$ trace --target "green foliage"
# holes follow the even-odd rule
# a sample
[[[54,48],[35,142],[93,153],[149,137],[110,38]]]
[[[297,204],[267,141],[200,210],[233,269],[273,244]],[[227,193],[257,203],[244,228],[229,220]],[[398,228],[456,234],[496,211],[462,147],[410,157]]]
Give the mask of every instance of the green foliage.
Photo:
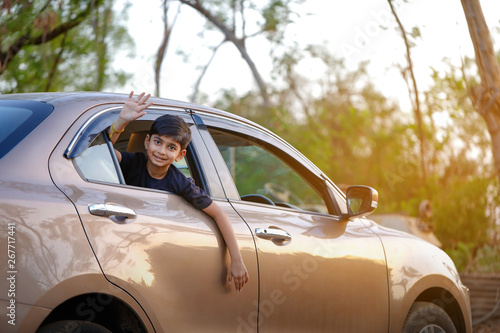
[[[457,177],[439,180],[433,190],[435,194],[432,201],[433,213],[433,220],[436,228],[435,233],[442,242],[445,248],[454,247],[460,242],[476,244],[483,244],[487,242],[487,232],[489,225],[489,221],[486,215],[487,207],[487,198],[486,196],[489,180],[479,176],[475,177],[463,178]]]
[[[459,272],[465,272],[467,267],[469,263],[473,261],[473,253],[474,243],[469,243],[459,242],[455,248],[448,248],[447,253],[453,261],[455,265]]]
[[[112,10],[113,0],[95,1],[93,9],[87,14],[83,13],[89,5],[89,1],[79,1],[67,0],[59,2],[33,1],[14,5],[10,8],[10,13],[0,19],[0,30],[5,32],[1,42],[2,52],[8,53],[19,40],[20,36],[31,36],[26,44],[22,44],[19,52],[5,64],[6,68],[0,77],[0,90],[4,93],[46,91],[100,90],[107,87],[124,84],[130,76],[122,71],[112,71],[109,65],[112,57],[107,48],[116,48],[121,45],[131,45],[131,40],[125,28],[113,16]],[[62,27],[79,15],[86,17],[80,23],[69,29],[65,30]],[[60,29],[65,31],[53,38],[54,31]],[[42,42],[34,42],[38,35]]]
[[[470,273],[470,272],[483,273],[489,273],[500,272],[500,244],[485,244],[481,246],[478,246],[473,243],[469,243],[459,242],[456,247],[448,249],[447,252],[454,262],[459,272]]]

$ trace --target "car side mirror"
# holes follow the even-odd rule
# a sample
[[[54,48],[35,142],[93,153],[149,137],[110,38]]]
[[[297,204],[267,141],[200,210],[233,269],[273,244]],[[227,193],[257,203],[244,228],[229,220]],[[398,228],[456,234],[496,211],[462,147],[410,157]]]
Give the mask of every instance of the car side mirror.
[[[374,189],[367,186],[363,186],[357,185],[348,187],[346,191],[346,197],[348,213],[344,216],[344,220],[347,220],[353,217],[357,217],[366,216],[370,214],[377,208],[378,204],[378,192]]]

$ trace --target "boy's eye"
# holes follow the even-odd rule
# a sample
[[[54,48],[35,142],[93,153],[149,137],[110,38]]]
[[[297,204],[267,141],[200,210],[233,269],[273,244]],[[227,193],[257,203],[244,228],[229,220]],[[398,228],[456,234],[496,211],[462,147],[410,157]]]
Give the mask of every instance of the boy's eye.
[[[158,145],[161,143],[159,140],[155,140],[154,143]]]

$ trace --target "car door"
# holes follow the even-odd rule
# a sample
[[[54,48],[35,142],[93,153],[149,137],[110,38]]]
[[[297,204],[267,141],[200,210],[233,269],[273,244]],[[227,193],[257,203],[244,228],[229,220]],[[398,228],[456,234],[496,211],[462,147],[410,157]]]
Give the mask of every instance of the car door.
[[[250,331],[256,324],[261,332],[383,332],[388,330],[389,308],[386,263],[383,249],[379,238],[364,225],[360,218],[342,222],[338,216],[345,205],[345,200],[339,190],[311,164],[296,151],[276,136],[256,126],[236,121],[215,119],[207,115],[202,119],[208,129],[200,132],[211,151],[220,151],[212,155],[223,180],[226,192],[233,206],[254,232],[258,253],[260,285],[260,298],[252,303],[258,304],[258,315],[251,313],[240,321],[239,331]]]
[[[53,152],[50,161],[50,171],[55,183],[67,196],[77,209],[89,241],[106,278],[132,295],[147,313],[157,332],[235,332],[239,323],[238,319],[253,310],[252,301],[258,297],[258,287],[256,253],[252,234],[246,224],[226,200],[212,163],[204,148],[198,149],[200,138],[189,114],[181,110],[165,108],[151,109],[141,120],[130,124],[116,145],[117,149],[129,150],[144,147],[143,136],[154,119],[165,112],[181,116],[191,127],[193,139],[188,148],[187,163],[177,166],[184,172],[195,179],[227,213],[233,225],[250,278],[249,282],[239,294],[226,281],[229,258],[224,242],[215,222],[207,215],[193,207],[181,197],[164,191],[124,185],[112,147],[106,135],[100,132],[116,118],[121,106],[104,108],[98,107],[88,110],[74,125]]]

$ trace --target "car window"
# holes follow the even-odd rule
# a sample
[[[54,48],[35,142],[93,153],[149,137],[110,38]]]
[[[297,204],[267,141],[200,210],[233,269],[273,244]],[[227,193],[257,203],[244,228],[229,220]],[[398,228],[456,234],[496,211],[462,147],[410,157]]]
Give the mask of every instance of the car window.
[[[137,121],[127,126],[127,133],[123,133],[115,144],[114,146],[116,150],[134,153],[140,152],[145,153],[146,151],[144,144],[145,139],[153,122],[151,121]],[[172,163],[187,177],[193,177],[187,162],[191,155],[187,154],[185,158],[178,162]],[[147,131],[142,129],[147,128]]]
[[[53,111],[53,107],[50,105],[45,103],[32,101],[12,100],[0,100],[0,159],[5,155],[13,148],[35,128]]]
[[[327,207],[321,195],[297,172],[283,160],[263,146],[245,137],[213,129],[209,130],[218,148],[224,159],[242,200],[266,203],[266,199],[270,200],[269,204],[290,208],[323,213],[328,213]]]
[[[78,156],[73,159],[74,165],[79,173],[85,180],[112,183],[120,183],[124,184],[124,180],[120,180],[122,176],[117,162],[115,162],[115,154],[106,137],[106,130],[95,137],[90,145]],[[120,151],[124,151],[133,153],[140,152],[146,153],[144,144],[144,140],[148,131],[142,129],[149,128],[153,121],[138,121],[127,126],[127,132],[121,135],[114,148]],[[182,160],[173,164],[187,177],[194,177],[190,169],[189,159],[193,156],[188,153]]]
[[[76,167],[82,177],[88,181],[98,181],[114,183],[120,183],[119,177],[104,133],[100,133],[88,148],[80,155],[73,160]]]

